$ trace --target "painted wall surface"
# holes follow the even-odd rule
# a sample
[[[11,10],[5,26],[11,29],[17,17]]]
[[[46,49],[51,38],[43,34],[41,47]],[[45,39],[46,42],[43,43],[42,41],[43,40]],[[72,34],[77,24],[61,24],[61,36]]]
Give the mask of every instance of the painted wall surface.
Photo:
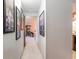
[[[45,52],[46,54],[46,59],[53,59],[51,58],[58,59],[71,59],[71,51],[72,53],[71,49],[72,50],[71,48],[72,44],[71,46],[72,39],[71,41],[72,37],[71,35],[72,33],[72,22],[71,18],[72,4],[71,6],[72,1],[70,0],[71,1],[67,0],[63,1],[63,0],[60,1],[56,0],[49,0],[51,1],[47,0],[45,1],[43,0],[42,1],[42,3],[40,8],[39,15],[42,13],[43,10],[46,10],[46,34],[46,38],[42,37],[43,36],[38,35],[38,42],[38,46],[44,58],[45,58]],[[39,27],[38,27],[37,31],[38,29],[38,34],[39,34]],[[44,4],[46,1],[46,9],[45,8],[45,4]],[[38,17],[38,24],[39,22],[39,16]],[[45,45],[46,42],[46,47]],[[39,23],[38,25],[39,26]]]
[[[71,14],[72,16],[71,10],[72,12],[72,0],[49,0],[51,1],[47,0],[46,1],[46,14],[47,12],[46,17],[46,58],[49,59],[72,59],[72,47],[71,49],[72,45],[71,43],[72,41],[72,22],[71,18],[72,20]]]
[[[72,5],[72,34],[76,34],[76,0],[73,0]]]
[[[21,35],[20,40],[19,38],[16,42],[16,32],[11,33],[3,34],[3,55],[4,53],[3,58],[6,59],[20,59],[23,52],[24,46],[24,39],[23,41],[24,36],[24,32],[22,31],[21,31]],[[22,1],[18,0],[19,2],[14,1],[16,2],[15,4],[20,10],[21,7],[20,2]],[[15,14],[15,16],[16,16],[16,15]],[[16,24],[15,23],[15,25],[16,25]]]
[[[24,46],[24,39],[23,41],[24,37],[24,33],[25,32],[21,31],[21,35],[20,40],[19,38],[16,42],[16,39],[15,32],[13,33],[4,34],[3,37],[3,55],[4,53],[3,58],[6,59],[20,59],[23,52]]]
[[[23,55],[24,47],[24,31],[22,29],[21,33],[21,37],[16,41],[17,49],[18,55],[20,59],[22,55]]]
[[[24,50],[24,30],[21,30],[21,37],[16,41],[16,44],[17,44],[17,52],[18,52],[18,57],[19,57],[19,59],[21,58],[22,55]],[[16,4],[17,8],[21,11],[21,3],[20,2]],[[19,0],[17,1],[18,2]],[[21,1],[21,0],[20,0]]]
[[[15,31],[14,33],[12,33],[4,34],[3,37],[3,55],[4,53],[3,58],[6,59],[20,59],[23,52],[24,47],[24,43],[23,36],[24,38],[23,34],[24,36],[23,31],[21,31],[21,38],[16,41]]]
[[[44,59],[46,59],[46,35],[45,35],[45,37],[44,37],[39,34],[39,17],[43,11],[45,12],[45,22],[46,22],[46,0],[43,0],[41,1],[40,10],[39,9],[38,20],[37,20],[37,32],[38,32],[37,36],[38,35],[38,47],[39,47],[40,51]],[[45,25],[45,28],[46,28],[46,25]],[[45,32],[46,32],[46,29],[45,29]],[[45,24],[46,24],[46,23]],[[46,34],[46,33],[45,34]]]
[[[3,59],[19,59],[18,56],[17,48],[16,44],[15,35],[15,31],[14,33],[6,34],[3,35],[3,52],[4,56],[3,54]]]

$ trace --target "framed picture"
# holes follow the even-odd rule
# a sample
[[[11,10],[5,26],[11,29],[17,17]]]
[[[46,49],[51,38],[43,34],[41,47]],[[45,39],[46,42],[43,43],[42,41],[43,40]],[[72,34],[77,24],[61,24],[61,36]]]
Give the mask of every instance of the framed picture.
[[[3,0],[3,33],[10,33],[15,31],[15,18],[14,13],[15,15],[15,11],[14,7],[15,9],[14,0]]]
[[[39,32],[41,36],[45,36],[45,15],[44,10],[39,17]]]
[[[24,26],[23,25],[24,28],[24,48],[26,44],[25,43],[26,43],[25,38],[25,31],[26,33],[25,28],[25,15],[23,13],[23,20],[24,24],[23,22]]]
[[[21,20],[20,22],[21,19],[20,18],[20,12],[18,8],[16,6],[16,40],[17,40],[21,37],[21,33],[20,24]]]
[[[24,30],[24,24],[25,26],[24,21],[25,23],[24,19],[25,21],[23,11],[21,8],[21,30]]]

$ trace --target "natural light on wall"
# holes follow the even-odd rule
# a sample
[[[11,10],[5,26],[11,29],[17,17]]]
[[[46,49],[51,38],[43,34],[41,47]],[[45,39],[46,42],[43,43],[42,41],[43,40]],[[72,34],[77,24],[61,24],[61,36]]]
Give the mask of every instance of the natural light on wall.
[[[21,0],[15,0],[15,6],[17,6],[20,10],[21,6]]]
[[[72,33],[75,34],[76,34],[76,0],[73,0],[73,4],[72,7],[73,5],[72,10],[72,17],[73,15],[72,20],[72,27],[73,25],[72,29]]]

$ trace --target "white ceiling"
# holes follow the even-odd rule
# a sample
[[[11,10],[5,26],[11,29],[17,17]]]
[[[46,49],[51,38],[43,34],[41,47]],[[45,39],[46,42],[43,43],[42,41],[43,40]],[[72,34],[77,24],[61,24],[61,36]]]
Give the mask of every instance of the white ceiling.
[[[39,9],[41,4],[41,0],[22,0],[22,8],[25,14],[26,13],[37,13]]]

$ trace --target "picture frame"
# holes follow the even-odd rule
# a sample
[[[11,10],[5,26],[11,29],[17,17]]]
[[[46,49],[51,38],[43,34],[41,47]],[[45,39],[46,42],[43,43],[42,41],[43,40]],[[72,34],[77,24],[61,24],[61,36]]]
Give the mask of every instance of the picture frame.
[[[39,34],[44,37],[45,35],[45,12],[43,11],[39,17]]]
[[[21,33],[20,24],[21,20],[20,22],[21,19],[20,18],[20,12],[18,8],[16,6],[16,40],[17,40],[21,37]]]
[[[21,30],[24,30],[24,16],[22,8],[21,11],[21,27],[20,25]]]
[[[16,32],[15,31],[15,5],[14,0],[3,0],[3,34],[8,33]]]
[[[25,31],[26,33],[25,28],[25,15],[23,13],[23,20],[24,24],[23,22],[24,25],[24,48],[26,44],[25,43],[26,43],[25,40],[26,35],[25,34],[26,34]]]

